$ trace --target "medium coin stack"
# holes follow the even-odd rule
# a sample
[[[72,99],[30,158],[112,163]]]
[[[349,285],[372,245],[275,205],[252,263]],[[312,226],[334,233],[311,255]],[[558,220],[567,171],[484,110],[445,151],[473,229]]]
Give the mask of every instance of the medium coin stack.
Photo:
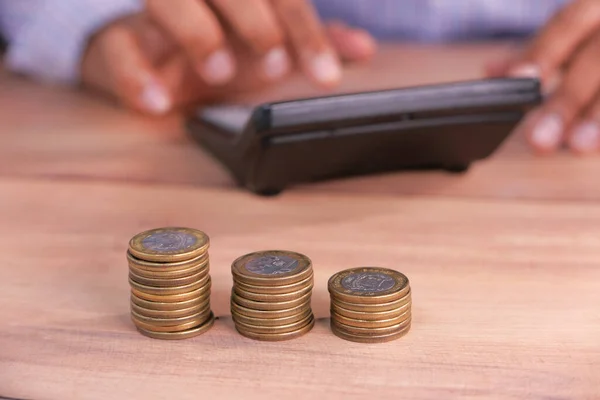
[[[367,343],[387,342],[401,337],[409,331],[411,324],[411,291],[408,278],[399,272],[390,269],[371,267],[365,267],[345,270],[333,275],[328,282],[328,288],[331,298],[331,328],[334,334],[343,339],[356,342]]]
[[[264,251],[244,255],[232,263],[232,271],[234,283],[231,300],[231,312],[237,331],[248,338],[266,341],[280,341],[292,339],[303,335],[311,330],[314,325],[314,319],[311,307],[311,299],[313,284],[313,272],[311,260],[302,254],[285,251]]]
[[[186,228],[161,228],[140,233],[131,239],[127,256],[129,267],[129,282],[131,286],[131,318],[138,330],[144,335],[159,339],[184,339],[199,335],[210,329],[214,322],[214,316],[210,307],[210,296],[211,280],[209,274],[209,258],[208,254],[209,238],[202,231]]]

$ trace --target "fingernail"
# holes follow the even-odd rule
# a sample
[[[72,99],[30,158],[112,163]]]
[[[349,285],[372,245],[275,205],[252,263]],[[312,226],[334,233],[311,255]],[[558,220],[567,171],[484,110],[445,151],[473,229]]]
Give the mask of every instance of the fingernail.
[[[509,72],[509,76],[513,77],[522,78],[540,78],[540,71],[538,67],[532,64],[527,65],[522,65],[512,69]]]
[[[148,111],[157,114],[163,114],[169,111],[171,107],[171,101],[169,96],[166,90],[160,85],[154,82],[148,82],[145,86],[141,96],[141,100],[144,105]]]
[[[531,134],[531,139],[534,144],[542,150],[552,150],[558,146],[563,132],[563,126],[562,119],[557,114],[549,114],[540,118],[535,125]]]
[[[570,146],[577,151],[586,152],[597,150],[600,143],[600,126],[594,122],[589,121],[581,124],[576,127],[570,140]]]
[[[342,72],[338,61],[333,55],[328,53],[324,53],[314,57],[311,61],[310,67],[313,74],[315,78],[319,81],[323,83],[335,83],[341,79]]]
[[[206,82],[212,84],[222,84],[227,82],[233,78],[235,71],[234,59],[230,52],[224,49],[222,49],[214,52],[206,59],[201,67],[201,73]]]
[[[274,80],[281,78],[289,72],[290,66],[290,60],[288,54],[284,48],[276,48],[269,51],[266,55],[263,60],[264,72],[267,78]]]

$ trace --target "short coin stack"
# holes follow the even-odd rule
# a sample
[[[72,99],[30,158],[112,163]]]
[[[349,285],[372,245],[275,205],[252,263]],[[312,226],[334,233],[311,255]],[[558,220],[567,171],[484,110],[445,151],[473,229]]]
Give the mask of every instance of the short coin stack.
[[[131,287],[131,317],[138,330],[144,335],[159,339],[182,339],[196,336],[208,331],[215,321],[210,306],[210,294],[211,280],[209,274],[209,259],[208,255],[209,239],[202,231],[186,228],[161,228],[140,233],[131,239],[127,255],[129,266],[129,280]]]
[[[341,271],[331,277],[328,283],[328,288],[331,298],[331,328],[334,334],[343,339],[356,342],[369,343],[386,342],[399,338],[409,331],[411,324],[411,291],[408,278],[399,272],[390,269],[371,267],[364,267]]]
[[[232,263],[232,271],[234,283],[231,300],[231,312],[236,328],[240,334],[252,339],[267,341],[280,341],[296,338],[310,331],[314,325],[314,319],[311,307],[311,299],[313,284],[313,272],[311,260],[302,254],[285,251],[264,251],[244,255]]]

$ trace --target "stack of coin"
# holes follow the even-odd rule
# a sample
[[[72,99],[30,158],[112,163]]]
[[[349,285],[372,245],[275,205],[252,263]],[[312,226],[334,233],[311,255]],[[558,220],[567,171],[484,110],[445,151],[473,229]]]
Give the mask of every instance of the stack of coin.
[[[129,266],[129,282],[131,286],[131,317],[138,330],[144,335],[159,339],[184,339],[199,335],[210,329],[214,322],[214,316],[210,307],[210,294],[211,280],[209,274],[209,258],[208,254],[209,238],[202,231],[186,228],[161,228],[140,233],[131,239],[127,255]]]
[[[328,288],[331,298],[331,328],[334,334],[343,339],[356,342],[369,343],[386,342],[399,338],[409,331],[411,324],[411,291],[408,278],[399,272],[390,269],[371,267],[365,267],[341,271],[331,277],[328,283]]]
[[[314,319],[311,307],[311,297],[313,285],[313,273],[311,259],[301,254],[285,251],[264,251],[244,255],[232,263],[232,271],[234,283],[231,300],[231,312],[237,331],[248,338],[266,341],[280,341],[296,338],[310,331],[314,325]]]

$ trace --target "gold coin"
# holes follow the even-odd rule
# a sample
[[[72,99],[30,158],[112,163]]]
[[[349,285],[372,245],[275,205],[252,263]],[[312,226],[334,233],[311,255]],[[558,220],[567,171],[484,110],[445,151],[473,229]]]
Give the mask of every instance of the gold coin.
[[[190,338],[201,335],[209,330],[214,324],[215,319],[213,314],[211,313],[208,320],[204,323],[196,327],[187,330],[176,332],[158,332],[142,329],[144,328],[137,327],[138,331],[144,335],[154,339],[173,340],[178,340]]]
[[[307,311],[307,310],[311,310],[311,305],[309,300],[297,306],[292,308],[273,311],[257,310],[245,307],[238,304],[232,299],[231,304],[231,312],[244,316],[252,318],[267,319],[275,319],[284,318],[300,314]]]
[[[312,274],[312,267],[311,260],[304,255],[295,252],[276,250],[269,251],[261,251],[245,255],[235,260],[232,264],[232,273],[235,280],[249,285],[262,286],[273,286],[288,285],[296,283],[305,279]]]
[[[331,301],[336,304],[346,309],[361,312],[381,312],[394,310],[407,304],[412,302],[411,297],[411,291],[409,290],[405,296],[397,300],[391,302],[376,304],[368,304],[352,303],[343,301],[338,299],[331,293]]]
[[[176,227],[165,227],[142,232],[134,236],[129,243],[129,250],[132,255],[139,259],[147,261],[164,262],[173,262],[189,260],[199,256],[208,250],[209,244],[209,237],[203,232],[195,229]]]
[[[147,294],[160,295],[173,295],[184,294],[196,290],[205,286],[209,279],[209,275],[207,273],[199,280],[187,285],[170,287],[158,287],[143,285],[133,281],[130,277],[129,282],[131,287],[143,292]]]
[[[236,326],[240,329],[246,332],[270,334],[285,333],[295,331],[307,325],[313,317],[312,313],[306,317],[302,320],[285,325],[277,326],[271,326],[251,325],[245,324],[239,321],[235,321]]]
[[[208,298],[200,303],[196,305],[189,307],[180,309],[172,310],[157,310],[145,308],[140,306],[132,301],[131,304],[131,309],[142,316],[156,318],[172,318],[185,317],[193,315],[203,310],[209,305],[210,299]]]
[[[232,319],[237,323],[241,323],[247,325],[253,325],[269,327],[273,327],[282,326],[295,323],[300,321],[313,314],[311,308],[306,308],[305,310],[297,314],[285,317],[277,318],[255,318],[246,316],[242,314],[237,313],[234,309],[231,310],[232,314]]]
[[[140,328],[144,329],[148,331],[159,332],[179,332],[190,329],[202,324],[206,321],[210,314],[210,313],[204,313],[203,316],[178,325],[166,326],[159,326],[144,322],[132,316],[132,320],[135,325]]]
[[[411,317],[397,324],[391,326],[380,328],[361,328],[350,326],[340,323],[334,319],[331,320],[331,324],[334,328],[349,334],[365,336],[377,336],[394,333],[403,329],[407,326],[411,324]]]
[[[128,263],[130,270],[134,270],[138,275],[150,278],[176,278],[193,274],[199,270],[205,268],[209,263],[209,257],[207,252],[193,259],[184,262],[162,263],[149,262],[137,259],[127,252]]]
[[[205,286],[199,288],[193,291],[185,293],[180,294],[168,295],[159,295],[142,292],[134,287],[131,288],[132,293],[139,298],[150,301],[162,303],[169,303],[182,302],[194,299],[201,296],[206,293],[210,290],[210,278]]]
[[[164,327],[177,326],[193,321],[207,317],[210,312],[210,305],[207,305],[204,309],[190,316],[171,318],[161,318],[149,317],[141,315],[132,310],[131,311],[131,315],[136,321],[145,323],[151,325],[155,327]]]
[[[288,293],[295,292],[310,285],[314,283],[314,275],[312,272],[307,278],[299,282],[287,285],[275,286],[263,286],[251,285],[238,281],[234,278],[234,286],[248,292],[263,294],[283,294]]]
[[[280,302],[263,302],[246,299],[241,297],[234,292],[232,292],[232,300],[239,305],[251,309],[268,311],[283,310],[296,307],[310,300],[312,292],[308,292],[296,299],[288,301]]]
[[[269,334],[261,333],[255,333],[247,331],[240,327],[236,324],[235,326],[237,331],[242,335],[248,338],[256,340],[265,341],[280,341],[289,340],[300,337],[307,333],[313,328],[315,322],[314,317],[310,319],[308,324],[298,330],[284,333]]]
[[[258,301],[263,302],[282,302],[294,300],[312,291],[313,287],[313,284],[306,287],[295,292],[282,294],[264,294],[249,292],[242,289],[237,286],[234,286],[235,293],[244,298],[250,300]]]
[[[409,281],[406,276],[397,271],[385,268],[371,267],[361,267],[342,271],[333,275],[328,282],[328,289],[331,294],[340,300],[352,303],[371,304],[376,304],[398,300],[406,295],[410,289]]]
[[[338,305],[336,302],[332,301],[331,304],[331,310],[336,313],[345,317],[362,320],[372,320],[370,321],[384,320],[396,317],[402,314],[411,308],[411,301],[398,308],[393,310],[388,311],[376,312],[368,312],[349,310]]]
[[[404,328],[396,332],[390,334],[378,335],[365,336],[357,335],[350,334],[335,328],[333,325],[331,331],[337,336],[342,339],[354,342],[363,343],[382,343],[392,341],[400,338],[406,334],[410,329],[411,325],[409,324]]]
[[[131,269],[129,273],[129,278],[135,282],[144,285],[154,287],[173,287],[189,285],[200,280],[202,278],[208,275],[208,268],[199,271],[193,275],[188,276],[179,278],[148,278],[136,275]]]
[[[146,309],[150,309],[160,311],[174,311],[196,306],[208,300],[210,296],[210,283],[206,289],[199,295],[188,300],[182,301],[175,301],[167,302],[146,300],[138,297],[133,293],[131,295],[131,302]]]
[[[402,322],[411,317],[411,313],[410,309],[403,313],[393,318],[382,320],[377,321],[367,320],[362,320],[344,317],[345,316],[340,315],[333,311],[331,311],[331,318],[342,324],[351,326],[355,327],[370,328],[383,328],[391,326]]]

